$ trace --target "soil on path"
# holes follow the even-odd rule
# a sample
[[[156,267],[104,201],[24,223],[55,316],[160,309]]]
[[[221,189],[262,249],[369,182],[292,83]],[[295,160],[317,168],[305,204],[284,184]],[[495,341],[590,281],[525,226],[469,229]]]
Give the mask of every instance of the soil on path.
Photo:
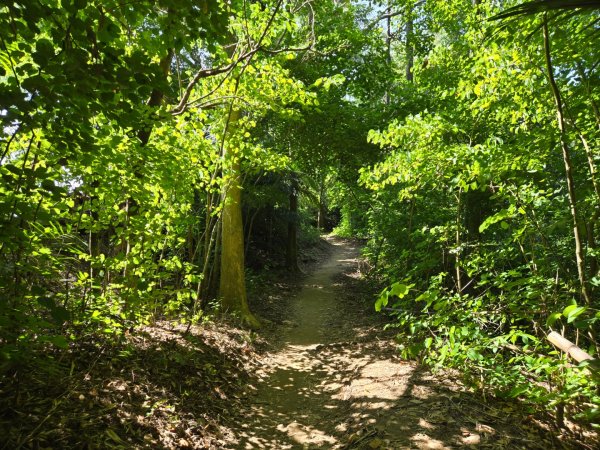
[[[533,417],[521,412],[514,404],[490,403],[470,392],[454,378],[434,376],[416,364],[399,358],[393,341],[393,333],[383,331],[382,319],[372,313],[372,296],[358,270],[358,245],[337,239],[327,238],[332,247],[331,256],[298,286],[299,293],[280,297],[277,306],[292,319],[282,321],[269,338],[273,350],[263,355],[255,395],[249,399],[241,413],[242,419],[228,434],[227,448],[248,449],[315,449],[319,448],[416,449],[484,448],[504,449],[527,448],[532,449],[573,448],[569,443],[556,438],[554,433]]]
[[[383,331],[386,318],[373,312],[373,285],[358,271],[358,245],[330,238],[302,254],[302,262],[314,262],[325,253],[328,258],[318,267],[313,264],[312,275],[287,275],[274,271],[259,274],[249,283],[255,308],[267,326],[258,336],[240,328],[230,319],[191,325],[165,320],[128,332],[116,339],[92,334],[73,341],[66,352],[48,348],[49,355],[37,365],[26,366],[9,377],[0,378],[0,449],[36,448],[193,449],[404,449],[408,448],[437,449],[457,448],[506,449],[599,448],[577,435],[566,435],[546,424],[552,421],[527,415],[516,404],[478,397],[446,373],[435,377],[421,367],[398,357],[393,330]]]

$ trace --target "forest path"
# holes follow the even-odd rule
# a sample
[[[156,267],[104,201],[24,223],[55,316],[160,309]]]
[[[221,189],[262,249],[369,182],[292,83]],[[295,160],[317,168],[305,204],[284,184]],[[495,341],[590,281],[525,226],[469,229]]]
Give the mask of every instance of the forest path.
[[[383,332],[382,318],[373,313],[373,298],[365,290],[365,283],[358,272],[358,246],[336,238],[327,238],[333,248],[330,257],[304,280],[299,293],[287,300],[287,313],[292,320],[285,320],[275,333],[275,350],[264,355],[255,394],[241,413],[242,421],[230,431],[227,448],[246,449],[328,449],[332,448],[373,449],[443,449],[468,447],[485,448],[557,448],[547,432],[533,423],[525,424],[523,417],[507,405],[488,406],[454,380],[434,377],[415,363],[399,359],[390,332]]]

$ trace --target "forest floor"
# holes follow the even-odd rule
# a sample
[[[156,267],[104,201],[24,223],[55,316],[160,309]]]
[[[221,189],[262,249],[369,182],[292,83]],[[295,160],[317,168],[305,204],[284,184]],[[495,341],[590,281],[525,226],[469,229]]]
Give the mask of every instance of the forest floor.
[[[256,393],[243,406],[242,419],[226,436],[226,447],[244,449],[313,449],[323,448],[352,449],[446,449],[458,448],[517,449],[586,448],[583,444],[557,432],[543,420],[528,414],[516,404],[486,399],[475,394],[449,373],[434,375],[414,362],[403,360],[398,356],[393,331],[384,331],[385,318],[373,311],[373,287],[359,272],[359,246],[355,243],[329,237],[330,255],[300,283],[279,284],[280,293],[257,305],[261,317],[269,317],[271,326],[267,333],[269,350],[261,355]]]
[[[203,449],[438,449],[459,448],[512,449],[594,448],[573,434],[559,433],[547,418],[528,415],[518,404],[483,398],[462,385],[453,374],[434,375],[416,363],[399,359],[392,330],[384,331],[385,317],[373,311],[374,287],[358,270],[359,245],[331,237],[303,255],[305,275],[271,271],[267,277],[253,279],[252,306],[265,325],[259,334],[242,330],[230,321],[217,320],[190,327],[165,321],[129,332],[119,341],[82,336],[66,352],[51,353],[46,364],[23,366],[9,378],[0,380],[0,449],[134,448]]]

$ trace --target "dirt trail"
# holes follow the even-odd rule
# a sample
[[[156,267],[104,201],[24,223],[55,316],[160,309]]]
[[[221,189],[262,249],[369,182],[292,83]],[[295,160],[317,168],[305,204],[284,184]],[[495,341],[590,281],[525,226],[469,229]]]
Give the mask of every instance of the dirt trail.
[[[164,320],[126,335],[122,341],[100,340],[95,335],[74,343],[62,364],[21,376],[18,383],[0,379],[0,448],[233,449],[442,449],[457,448],[506,449],[599,448],[575,435],[543,425],[552,419],[529,416],[514,404],[478,397],[447,374],[435,377],[415,363],[399,359],[393,330],[384,331],[385,317],[373,312],[373,286],[358,272],[357,256],[360,250],[353,244],[331,238],[302,254],[302,262],[315,261],[329,252],[329,257],[308,276],[286,278],[284,273],[271,272],[267,282],[252,284],[262,290],[252,293],[253,306],[267,325],[258,337],[223,321],[191,326]]]
[[[513,406],[498,404],[490,406],[469,392],[454,380],[433,377],[414,363],[398,359],[390,333],[381,332],[382,325],[372,313],[372,298],[365,299],[361,292],[361,282],[357,272],[358,247],[340,240],[328,239],[333,246],[332,255],[310,276],[306,278],[299,293],[289,301],[290,320],[284,322],[277,335],[277,350],[266,354],[262,362],[261,379],[237,429],[230,430],[228,449],[287,449],[338,448],[393,449],[416,448],[422,449],[477,448],[529,448],[536,449],[561,448],[548,431],[516,411]]]

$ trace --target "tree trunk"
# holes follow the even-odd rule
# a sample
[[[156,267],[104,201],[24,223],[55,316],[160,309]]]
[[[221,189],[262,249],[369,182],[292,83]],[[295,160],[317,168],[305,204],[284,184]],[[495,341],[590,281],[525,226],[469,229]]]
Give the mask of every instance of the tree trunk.
[[[222,224],[220,220],[215,226],[216,231],[216,235],[214,253],[208,274],[206,285],[206,289],[203,295],[203,304],[204,306],[208,305],[209,299],[214,298],[218,296],[220,277],[221,258],[222,234]]]
[[[147,103],[147,105],[153,108],[159,107],[162,103],[165,94],[159,89],[155,88],[152,91]],[[150,123],[138,130],[137,135],[141,143],[141,147],[147,145],[151,135],[153,127],[152,121]],[[166,79],[168,77],[170,65],[173,59],[174,55],[173,49],[169,49],[167,54],[160,62],[160,69]]]
[[[591,180],[596,196],[596,202],[593,215],[586,224],[586,231],[588,247],[589,249],[596,250],[595,232],[597,222],[600,215],[600,185],[598,184],[597,175],[593,152],[584,136],[582,132],[578,132],[586,153]],[[596,277],[598,270],[598,260],[594,253],[594,255],[588,257],[589,261],[589,269],[590,277]]]
[[[590,222],[586,224],[587,243],[589,248],[596,251],[597,247],[594,232],[596,223],[598,219],[598,210],[596,210]],[[590,277],[595,277],[598,273],[598,260],[596,256],[591,256],[589,259],[589,271]]]
[[[414,27],[413,12],[411,7],[408,11],[408,15],[405,28],[406,34],[405,50],[406,54],[406,80],[413,83],[414,50]]]
[[[548,28],[547,16],[544,14],[543,27],[543,39],[545,55],[547,73],[551,89],[555,102],[560,139],[564,162],[567,182],[567,187],[569,202],[573,223],[573,228],[575,243],[575,250],[576,262],[581,292],[586,304],[590,304],[590,299],[587,286],[586,279],[583,251],[579,229],[579,223],[572,165],[570,157],[570,150],[568,144],[564,118],[562,98],[554,77],[551,59],[551,52]]]
[[[391,17],[387,17],[386,22],[386,58],[388,66],[388,70],[392,71],[391,40],[392,42],[391,25]],[[386,105],[391,105],[391,88],[388,84],[385,95],[385,101]],[[387,11],[388,16],[391,12],[391,2],[392,1],[388,0]]]
[[[317,228],[321,231],[325,231],[326,225],[326,217],[327,215],[325,195],[325,189],[324,182],[321,182],[318,203],[318,207]]]
[[[221,306],[225,312],[238,314],[244,323],[253,328],[260,328],[260,323],[250,311],[248,306],[245,281],[244,266],[244,243],[241,198],[241,167],[239,156],[234,153],[225,142],[223,153],[223,157],[230,171],[229,181],[225,189],[222,216],[222,235],[220,292]],[[241,115],[239,111],[233,110],[230,116],[229,127],[234,128]]]
[[[267,233],[267,248],[272,250],[273,246],[273,206],[271,205],[267,205],[266,211]]]
[[[290,187],[289,202],[288,227],[286,261],[286,266],[290,271],[295,272],[300,271],[298,264],[297,228],[298,220],[298,183],[295,175],[292,175],[292,182]]]
[[[459,294],[463,291],[463,286],[461,272],[461,229],[461,202],[462,190],[460,190],[456,196],[456,225],[455,248],[455,263],[456,289]]]
[[[489,215],[490,211],[489,203],[491,193],[488,191],[474,190],[470,190],[464,194],[464,225],[466,233],[466,241],[470,244],[476,244],[480,241],[481,237],[479,229],[485,218]]]

